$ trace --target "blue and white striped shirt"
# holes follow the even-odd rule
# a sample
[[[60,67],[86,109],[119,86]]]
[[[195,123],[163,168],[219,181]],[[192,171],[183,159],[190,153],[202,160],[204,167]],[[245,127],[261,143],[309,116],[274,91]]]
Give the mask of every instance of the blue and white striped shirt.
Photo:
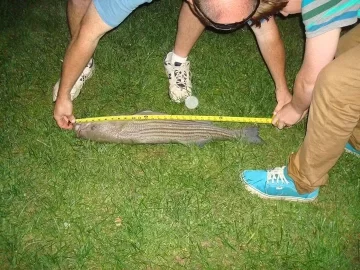
[[[341,0],[302,0],[302,12],[303,22],[305,26],[306,37],[311,38],[317,36],[333,29],[340,28],[351,25],[356,23],[360,15],[360,0],[347,0],[349,1]]]

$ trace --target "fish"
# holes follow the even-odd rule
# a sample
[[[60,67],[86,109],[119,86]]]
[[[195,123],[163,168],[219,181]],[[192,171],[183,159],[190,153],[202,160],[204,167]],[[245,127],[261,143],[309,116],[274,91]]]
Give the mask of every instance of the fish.
[[[127,144],[169,144],[174,143],[186,145],[197,144],[195,145],[202,146],[211,141],[236,140],[242,140],[250,143],[261,144],[263,141],[259,136],[258,128],[254,126],[246,127],[239,129],[228,129],[213,125],[211,122],[205,121],[161,120],[142,120],[120,121],[104,121],[81,123],[75,123],[74,128],[77,137],[93,141],[100,142]],[[164,113],[148,111],[143,111],[136,114],[139,115],[159,115]]]

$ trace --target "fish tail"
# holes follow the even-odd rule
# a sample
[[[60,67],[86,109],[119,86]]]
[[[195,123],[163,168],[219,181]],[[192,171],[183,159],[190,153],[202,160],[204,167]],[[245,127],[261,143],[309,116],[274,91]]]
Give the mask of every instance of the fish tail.
[[[259,131],[258,127],[246,127],[242,129],[237,131],[238,137],[239,137],[246,141],[250,143],[254,143],[258,144],[263,143],[263,141],[259,135]]]

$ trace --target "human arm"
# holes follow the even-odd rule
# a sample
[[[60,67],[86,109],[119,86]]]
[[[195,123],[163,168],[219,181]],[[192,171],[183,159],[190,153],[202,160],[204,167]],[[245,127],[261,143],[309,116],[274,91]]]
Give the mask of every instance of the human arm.
[[[110,0],[92,0],[84,16],[81,20],[80,27],[77,33],[73,36],[65,54],[58,94],[54,110],[54,117],[58,125],[62,128],[67,129],[71,129],[75,120],[72,110],[73,108],[70,96],[70,92],[75,83],[93,54],[100,38],[107,32],[119,25],[129,14],[141,4],[150,2],[153,0],[120,0],[116,1]]]
[[[323,34],[310,38],[306,38],[305,53],[303,63],[300,70],[297,75],[294,85],[294,92],[292,100],[279,111],[276,114],[273,118],[273,124],[277,126],[281,129],[285,126],[290,126],[295,124],[302,119],[311,102],[314,86],[318,75],[325,66],[333,60],[336,50],[340,34],[340,28],[336,28]]]
[[[269,21],[262,22],[261,27],[252,26],[252,29],[256,37],[256,39],[262,55],[267,66],[274,81],[275,85],[276,98],[278,103],[274,111],[275,113],[279,110],[287,103],[291,101],[291,95],[288,89],[286,81],[285,72],[285,52],[284,45],[274,18],[270,16]]]
[[[65,129],[71,129],[75,121],[75,118],[73,114],[73,109],[70,92],[75,83],[93,54],[100,38],[108,31],[113,28],[102,21],[93,3],[91,3],[82,21],[78,35],[73,38],[66,51],[62,69],[62,71],[58,95],[55,105],[54,112],[54,117],[59,127]]]

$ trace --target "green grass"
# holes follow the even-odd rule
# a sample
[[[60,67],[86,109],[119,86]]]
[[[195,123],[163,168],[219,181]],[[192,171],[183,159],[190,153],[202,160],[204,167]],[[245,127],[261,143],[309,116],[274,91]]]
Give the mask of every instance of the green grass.
[[[241,170],[254,168],[263,169],[286,164],[289,154],[297,150],[304,136],[305,123],[280,132],[270,126],[261,126],[261,135],[266,143],[260,146],[236,142],[214,142],[203,147],[175,145],[125,145],[103,144],[76,139],[73,132],[59,130],[52,118],[52,88],[60,73],[61,62],[68,40],[68,31],[66,23],[65,1],[19,1],[18,3],[3,0],[0,4],[0,99],[1,103],[0,202],[1,229],[0,234],[0,269],[360,269],[360,176],[359,159],[345,153],[331,171],[329,184],[322,188],[317,203],[305,204],[263,200],[247,192],[239,180]],[[162,61],[165,55],[173,46],[180,1],[161,0],[137,10],[117,29],[104,37],[101,41],[95,55],[97,71],[74,104],[76,117],[88,117],[117,114],[130,114],[147,109],[168,113],[268,117],[275,105],[272,81],[259,53],[251,31],[247,30],[222,35],[207,31],[194,48],[189,59],[192,64],[194,91],[201,103],[197,111],[189,111],[182,105],[170,103],[167,92],[168,83],[163,68]],[[290,86],[300,66],[303,52],[302,29],[298,17],[277,20],[286,45],[288,82]],[[245,124],[222,124],[235,129]]]

